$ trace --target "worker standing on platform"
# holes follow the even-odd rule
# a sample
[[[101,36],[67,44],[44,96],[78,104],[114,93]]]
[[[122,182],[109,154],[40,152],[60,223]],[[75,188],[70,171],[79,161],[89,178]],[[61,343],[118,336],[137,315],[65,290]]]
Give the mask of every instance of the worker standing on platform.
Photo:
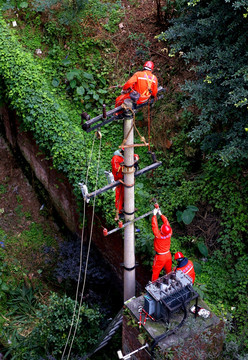
[[[154,249],[156,253],[153,263],[152,272],[152,281],[157,280],[159,276],[162,269],[164,268],[166,273],[172,272],[172,259],[170,249],[172,230],[166,216],[162,215],[162,214],[159,208],[155,208],[153,211],[153,215],[151,225],[152,223],[152,230],[155,237],[154,242]],[[158,226],[157,217],[156,218],[157,213],[159,214],[163,223],[160,230],[159,230]]]
[[[147,101],[151,96],[156,97],[158,90],[158,81],[156,76],[152,74],[154,67],[154,63],[151,61],[146,61],[143,67],[143,71],[139,71],[134,74],[124,85],[122,89],[122,94],[116,98],[115,107],[119,106],[123,103],[125,99],[134,97],[137,104],[141,104]]]
[[[124,176],[123,172],[124,162],[124,148],[115,151],[111,161],[112,171],[113,176],[115,181],[119,180],[123,181]],[[115,220],[118,220],[121,216],[123,219],[124,215],[122,213],[123,209],[124,197],[124,186],[125,185],[121,184],[115,187],[115,199],[116,215]],[[134,154],[134,164],[135,170],[137,170],[139,157],[137,154]]]
[[[190,276],[192,280],[192,284],[194,284],[195,278],[195,273],[193,263],[192,261],[185,257],[184,256],[181,252],[177,252],[176,254],[175,252],[174,258],[177,262],[177,266],[174,269],[174,271],[180,270],[184,273]]]

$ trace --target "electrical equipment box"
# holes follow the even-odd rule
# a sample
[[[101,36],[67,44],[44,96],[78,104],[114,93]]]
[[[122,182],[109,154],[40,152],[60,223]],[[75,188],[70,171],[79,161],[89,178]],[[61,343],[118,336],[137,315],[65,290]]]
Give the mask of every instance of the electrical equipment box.
[[[167,274],[153,282],[150,282],[146,287],[147,294],[144,297],[144,308],[147,313],[153,316],[157,320],[163,320],[169,322],[170,315],[175,312],[181,309],[183,304],[188,304],[192,300],[198,298],[198,293],[193,290],[192,283],[192,279],[188,275],[183,273],[182,271],[178,270],[178,271]]]

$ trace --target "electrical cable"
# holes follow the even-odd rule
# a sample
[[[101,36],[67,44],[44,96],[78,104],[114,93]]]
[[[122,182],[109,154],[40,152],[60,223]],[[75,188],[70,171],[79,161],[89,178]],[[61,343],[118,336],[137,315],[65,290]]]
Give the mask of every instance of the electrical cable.
[[[73,325],[76,314],[77,302],[79,290],[80,281],[81,277],[82,264],[83,244],[84,235],[85,215],[86,205],[86,201],[84,201],[83,216],[83,223],[81,235],[80,257],[80,261],[78,278],[76,292],[75,303],[74,308],[73,315],[68,336],[67,339],[62,355],[61,360],[63,360],[65,355],[66,350],[68,345],[69,339],[71,335]],[[87,187],[89,170],[92,158],[95,140],[95,136],[94,136],[88,165],[86,174],[86,178],[85,183]]]
[[[91,222],[90,235],[88,249],[87,254],[85,267],[84,274],[83,285],[81,293],[80,301],[76,323],[74,331],[73,336],[69,350],[68,357],[67,355],[67,360],[69,360],[69,358],[74,340],[76,335],[79,319],[80,314],[80,310],[84,293],[86,280],[87,272],[89,257],[90,249],[92,240],[93,228],[95,210],[95,206],[96,194],[94,197],[92,215]],[[99,173],[99,168],[101,153],[101,144],[102,136],[100,136],[100,140],[98,156],[97,171],[96,176],[95,191],[97,190],[97,186]]]

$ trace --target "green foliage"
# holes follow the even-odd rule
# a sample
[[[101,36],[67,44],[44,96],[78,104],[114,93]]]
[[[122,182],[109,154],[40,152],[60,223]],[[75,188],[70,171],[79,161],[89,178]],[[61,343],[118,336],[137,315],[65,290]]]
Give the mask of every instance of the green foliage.
[[[104,104],[105,97],[108,92],[107,89],[98,88],[97,75],[96,77],[90,73],[84,71],[79,69],[73,69],[66,72],[66,77],[68,84],[67,91],[73,93],[73,99],[76,101],[80,99],[83,99],[85,103],[85,109],[92,109],[96,103]],[[99,79],[101,84],[106,87],[106,80],[101,77]],[[52,84],[56,87],[58,86],[58,82]]]
[[[143,61],[150,57],[150,53],[149,48],[151,44],[149,40],[147,40],[146,35],[143,33],[130,33],[128,37],[133,45],[135,46],[135,59],[136,57],[139,59]]]
[[[0,184],[0,195],[2,195],[6,193],[7,191],[7,185],[3,184]]]
[[[0,282],[0,299],[1,301],[0,310],[6,301],[6,291],[9,291],[10,287],[9,285],[8,272],[7,264],[2,262],[3,258],[2,253],[3,251],[0,247],[0,257],[1,261],[0,270],[0,277],[1,275]]]
[[[159,15],[159,20],[163,22],[167,22],[172,18],[178,17],[181,13],[185,6],[186,1],[184,0],[174,0],[176,1],[171,0],[167,0],[164,6],[161,7],[161,3],[159,0],[158,2],[160,5],[161,9],[158,15]]]
[[[174,21],[174,25],[158,38],[170,41],[172,48],[171,52],[175,54],[179,51],[183,51],[183,56],[186,62],[197,64],[192,67],[196,74],[197,81],[186,81],[183,90],[190,95],[190,101],[184,105],[195,104],[201,111],[198,123],[189,135],[192,141],[200,143],[202,150],[211,156],[215,156],[226,164],[230,162],[240,161],[247,159],[248,149],[248,138],[245,129],[247,122],[247,46],[247,22],[243,19],[247,8],[247,1],[242,2],[235,2],[215,0],[207,3],[200,1],[195,2],[189,9],[183,12],[182,16]]]
[[[56,240],[48,233],[46,233],[41,225],[33,222],[28,230],[24,230],[19,237],[19,241],[22,245],[23,246],[28,248],[32,247],[32,251],[36,251],[41,250],[42,246],[56,246]],[[30,216],[27,212],[24,216],[28,217]],[[16,238],[10,241],[16,242]]]
[[[75,301],[65,295],[60,297],[54,293],[51,294],[48,304],[39,304],[37,310],[37,302],[30,289],[21,289],[12,295],[12,299],[9,304],[13,310],[10,315],[15,315],[10,323],[5,328],[5,337],[12,340],[8,351],[11,355],[13,359],[24,359],[37,360],[49,354],[58,357],[62,354],[70,328],[73,316]],[[101,333],[99,326],[101,318],[100,311],[96,308],[90,308],[85,304],[76,311],[80,311],[77,334],[72,349],[72,354],[80,353],[82,355],[86,353],[96,342]],[[26,334],[22,328],[18,327],[18,319],[22,326],[29,330]],[[31,328],[30,327],[30,319],[32,319]]]
[[[184,224],[189,225],[193,220],[195,216],[195,214],[199,209],[197,207],[190,205],[188,205],[184,211],[177,211],[176,213],[177,217],[177,221],[180,222],[182,221]]]
[[[63,27],[60,25],[68,25],[72,23],[77,22],[80,18],[80,14],[84,8],[87,1],[83,0],[63,1],[63,4],[56,0],[50,0],[46,1],[34,0],[31,7],[33,11],[40,13],[46,14],[48,18],[48,23],[52,23],[53,31],[55,31],[57,37],[59,29],[63,31]],[[58,26],[56,31],[55,26]]]
[[[98,21],[105,29],[111,33],[115,32],[117,28],[117,24],[119,24],[121,19],[121,17],[124,13],[122,9],[122,6],[120,1],[106,1],[92,0],[88,0],[88,3],[85,10],[84,16],[92,17],[94,21]]]
[[[9,32],[1,18],[0,20],[2,30],[0,36],[1,49],[0,66],[0,70],[6,85],[6,93],[12,106],[16,111],[22,121],[22,129],[34,131],[33,132],[37,142],[41,149],[52,156],[53,160],[53,164],[58,170],[62,170],[68,177],[70,181],[76,183],[80,182],[85,171],[85,161],[89,152],[84,135],[79,125],[80,121],[79,115],[75,110],[70,112],[71,120],[68,114],[69,103],[67,109],[65,109],[66,103],[61,101],[54,96],[52,90],[44,80],[42,76],[42,67],[35,62],[29,53],[23,51],[17,41],[13,36],[8,36]],[[87,143],[91,142],[91,137],[87,135]],[[93,155],[93,162],[96,160]],[[81,147],[85,144],[85,148]]]
[[[199,244],[198,242],[198,248],[201,254],[205,257],[209,256],[208,255],[208,249],[204,243],[200,242]]]

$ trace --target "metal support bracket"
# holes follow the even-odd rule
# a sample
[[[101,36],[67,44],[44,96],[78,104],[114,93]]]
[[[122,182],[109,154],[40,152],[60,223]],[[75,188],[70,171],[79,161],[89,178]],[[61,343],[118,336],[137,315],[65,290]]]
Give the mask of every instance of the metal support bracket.
[[[135,169],[133,165],[131,166],[125,166],[124,164],[122,172],[124,174],[130,174],[135,172]]]
[[[130,268],[128,268],[123,264],[125,263],[120,263],[120,266],[124,268],[124,269],[128,271],[132,271],[137,267],[139,266],[139,263],[136,262],[134,266]]]
[[[86,203],[89,203],[90,199],[88,196],[88,189],[86,185],[82,183],[80,183],[78,184],[81,190],[82,195],[84,199],[85,202],[86,200]]]
[[[117,186],[121,184],[122,183],[119,180],[115,181],[110,184],[109,184],[104,187],[97,190],[91,193],[88,193],[88,189],[86,194],[84,190],[84,193],[82,192],[84,199],[87,199],[87,202],[89,202],[88,200],[93,197],[97,196],[104,192],[108,191],[108,190]],[[134,175],[136,177],[144,174],[149,171],[153,170],[162,165],[162,162],[158,161],[158,162],[152,164],[142,169],[135,172]],[[81,185],[83,185],[82,183]],[[82,188],[81,189],[82,191]]]
[[[123,109],[122,105],[111,110],[106,112],[106,108],[104,106],[103,113],[99,115],[92,119],[89,119],[89,115],[85,113],[83,113],[82,120],[87,119],[87,121],[86,122],[82,124],[82,129],[88,133],[109,123],[113,121],[118,119],[114,114],[123,110]],[[160,86],[158,89],[158,94],[159,94],[156,99],[149,99],[149,104],[153,104],[155,100],[159,100],[164,97],[162,93],[166,91],[167,90]],[[141,108],[147,105],[148,105],[148,100],[147,102],[137,105],[135,109],[134,107],[134,112],[136,112]]]

